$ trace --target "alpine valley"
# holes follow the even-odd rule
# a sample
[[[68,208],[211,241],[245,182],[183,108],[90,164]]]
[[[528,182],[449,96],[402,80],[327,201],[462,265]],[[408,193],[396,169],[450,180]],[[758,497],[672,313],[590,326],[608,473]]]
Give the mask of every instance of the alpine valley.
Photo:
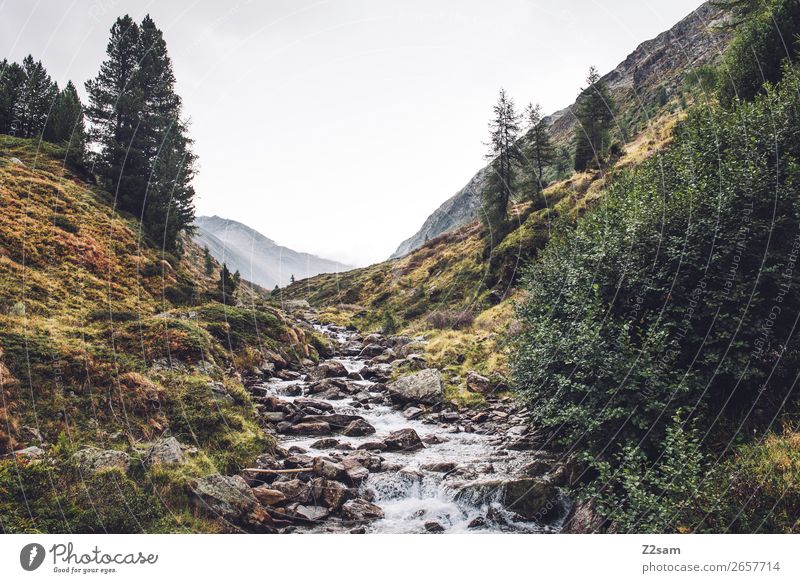
[[[5,533],[324,533],[544,533],[800,532],[800,413],[796,385],[800,351],[795,324],[800,316],[800,199],[800,71],[794,63],[800,29],[800,3],[795,0],[721,0],[704,4],[602,75],[592,68],[574,103],[547,116],[533,106],[521,113],[503,90],[491,115],[488,163],[387,260],[361,269],[286,248],[238,221],[195,214],[194,173],[198,171],[188,119],[162,32],[151,18],[117,18],[100,71],[86,83],[85,104],[72,83],[60,88],[34,55],[18,64],[0,61],[0,527]]]

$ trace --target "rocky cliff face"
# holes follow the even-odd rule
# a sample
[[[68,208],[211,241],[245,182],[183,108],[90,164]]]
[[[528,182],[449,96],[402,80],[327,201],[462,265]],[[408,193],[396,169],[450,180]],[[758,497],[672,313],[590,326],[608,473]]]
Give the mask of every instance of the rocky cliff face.
[[[197,229],[194,239],[197,244],[208,247],[211,255],[221,263],[225,262],[232,272],[238,270],[244,279],[270,289],[276,285],[283,286],[289,284],[291,276],[298,280],[319,274],[346,271],[352,267],[337,262],[306,253],[302,253],[279,245],[252,228],[236,221],[215,216],[211,217],[198,217],[195,222]]]
[[[725,11],[707,2],[667,31],[641,44],[623,62],[602,78],[611,91],[618,108],[618,121],[621,126],[635,127],[635,121],[647,117],[662,96],[670,96],[680,87],[687,72],[693,68],[716,62],[731,37],[731,30],[718,27],[726,17]],[[391,258],[401,257],[418,248],[426,241],[471,221],[479,216],[480,197],[488,175],[488,168],[484,167],[466,185],[431,214],[417,233],[400,244]],[[573,104],[547,117],[552,139],[557,145],[567,145],[571,142],[576,122]]]

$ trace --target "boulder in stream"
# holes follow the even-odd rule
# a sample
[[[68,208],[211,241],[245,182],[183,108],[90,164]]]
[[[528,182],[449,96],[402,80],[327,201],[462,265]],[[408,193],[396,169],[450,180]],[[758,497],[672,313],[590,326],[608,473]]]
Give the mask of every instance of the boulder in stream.
[[[331,428],[329,424],[323,421],[304,421],[299,423],[298,423],[291,426],[291,432],[294,433],[304,435],[326,435],[331,433]]]
[[[425,448],[425,446],[414,429],[408,428],[390,433],[383,441],[386,451],[414,451]]]
[[[307,380],[311,382],[316,382],[328,378],[345,377],[349,374],[343,364],[337,361],[330,360],[320,364],[308,372]]]
[[[341,431],[342,435],[350,437],[360,437],[376,433],[375,428],[364,419],[357,419],[352,421]]]
[[[288,502],[291,502],[303,504],[308,503],[311,497],[311,490],[308,484],[298,479],[293,479],[272,483],[270,488],[283,494]]]
[[[393,401],[400,403],[414,403],[435,404],[440,402],[443,398],[443,385],[440,370],[431,368],[400,378],[388,385],[389,394]]]
[[[384,512],[380,507],[367,501],[362,498],[357,498],[344,503],[342,507],[342,517],[347,520],[355,522],[364,522],[384,518]]]

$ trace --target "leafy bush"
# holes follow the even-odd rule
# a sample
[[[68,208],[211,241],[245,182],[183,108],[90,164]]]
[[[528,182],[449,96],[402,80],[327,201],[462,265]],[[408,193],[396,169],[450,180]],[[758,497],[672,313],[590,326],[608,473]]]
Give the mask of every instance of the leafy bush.
[[[384,314],[381,330],[383,334],[393,334],[397,332],[399,326],[394,316],[390,311],[386,311]]]
[[[738,99],[751,100],[760,92],[765,81],[775,83],[781,79],[783,63],[788,59],[792,59],[796,48],[796,39],[800,31],[800,3],[795,0],[767,0],[762,2],[754,3],[751,13],[744,15],[743,21],[738,28],[738,34],[727,50],[724,61],[717,79],[719,96],[722,102],[730,104]]]
[[[698,431],[686,427],[678,415],[667,429],[663,446],[654,462],[634,443],[630,442],[624,445],[611,461],[599,461],[594,464],[598,474],[597,479],[583,489],[582,496],[593,499],[599,512],[611,521],[616,532],[659,533],[692,529],[701,515],[698,505],[698,498],[705,473],[704,455],[701,451]]]

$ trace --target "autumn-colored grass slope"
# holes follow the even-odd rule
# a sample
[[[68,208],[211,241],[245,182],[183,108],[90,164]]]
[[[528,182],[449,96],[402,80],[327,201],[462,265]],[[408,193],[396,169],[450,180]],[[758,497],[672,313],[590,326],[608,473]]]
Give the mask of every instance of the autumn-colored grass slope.
[[[242,379],[265,361],[318,358],[311,331],[300,328],[249,288],[241,290],[236,307],[222,304],[217,290],[218,266],[206,272],[201,250],[187,240],[181,257],[165,254],[143,240],[139,222],[115,211],[113,197],[93,186],[85,169],[65,166],[61,149],[43,142],[0,136],[0,435],[0,530],[7,532],[64,532],[216,530],[218,525],[189,513],[186,486],[194,476],[237,470],[271,445],[258,425]],[[73,454],[85,447],[120,450],[137,460],[152,442],[170,434],[187,447],[188,462],[178,467],[139,469],[139,476],[112,471],[90,476],[76,471]],[[39,447],[45,455],[15,455],[11,453],[29,447]]]

